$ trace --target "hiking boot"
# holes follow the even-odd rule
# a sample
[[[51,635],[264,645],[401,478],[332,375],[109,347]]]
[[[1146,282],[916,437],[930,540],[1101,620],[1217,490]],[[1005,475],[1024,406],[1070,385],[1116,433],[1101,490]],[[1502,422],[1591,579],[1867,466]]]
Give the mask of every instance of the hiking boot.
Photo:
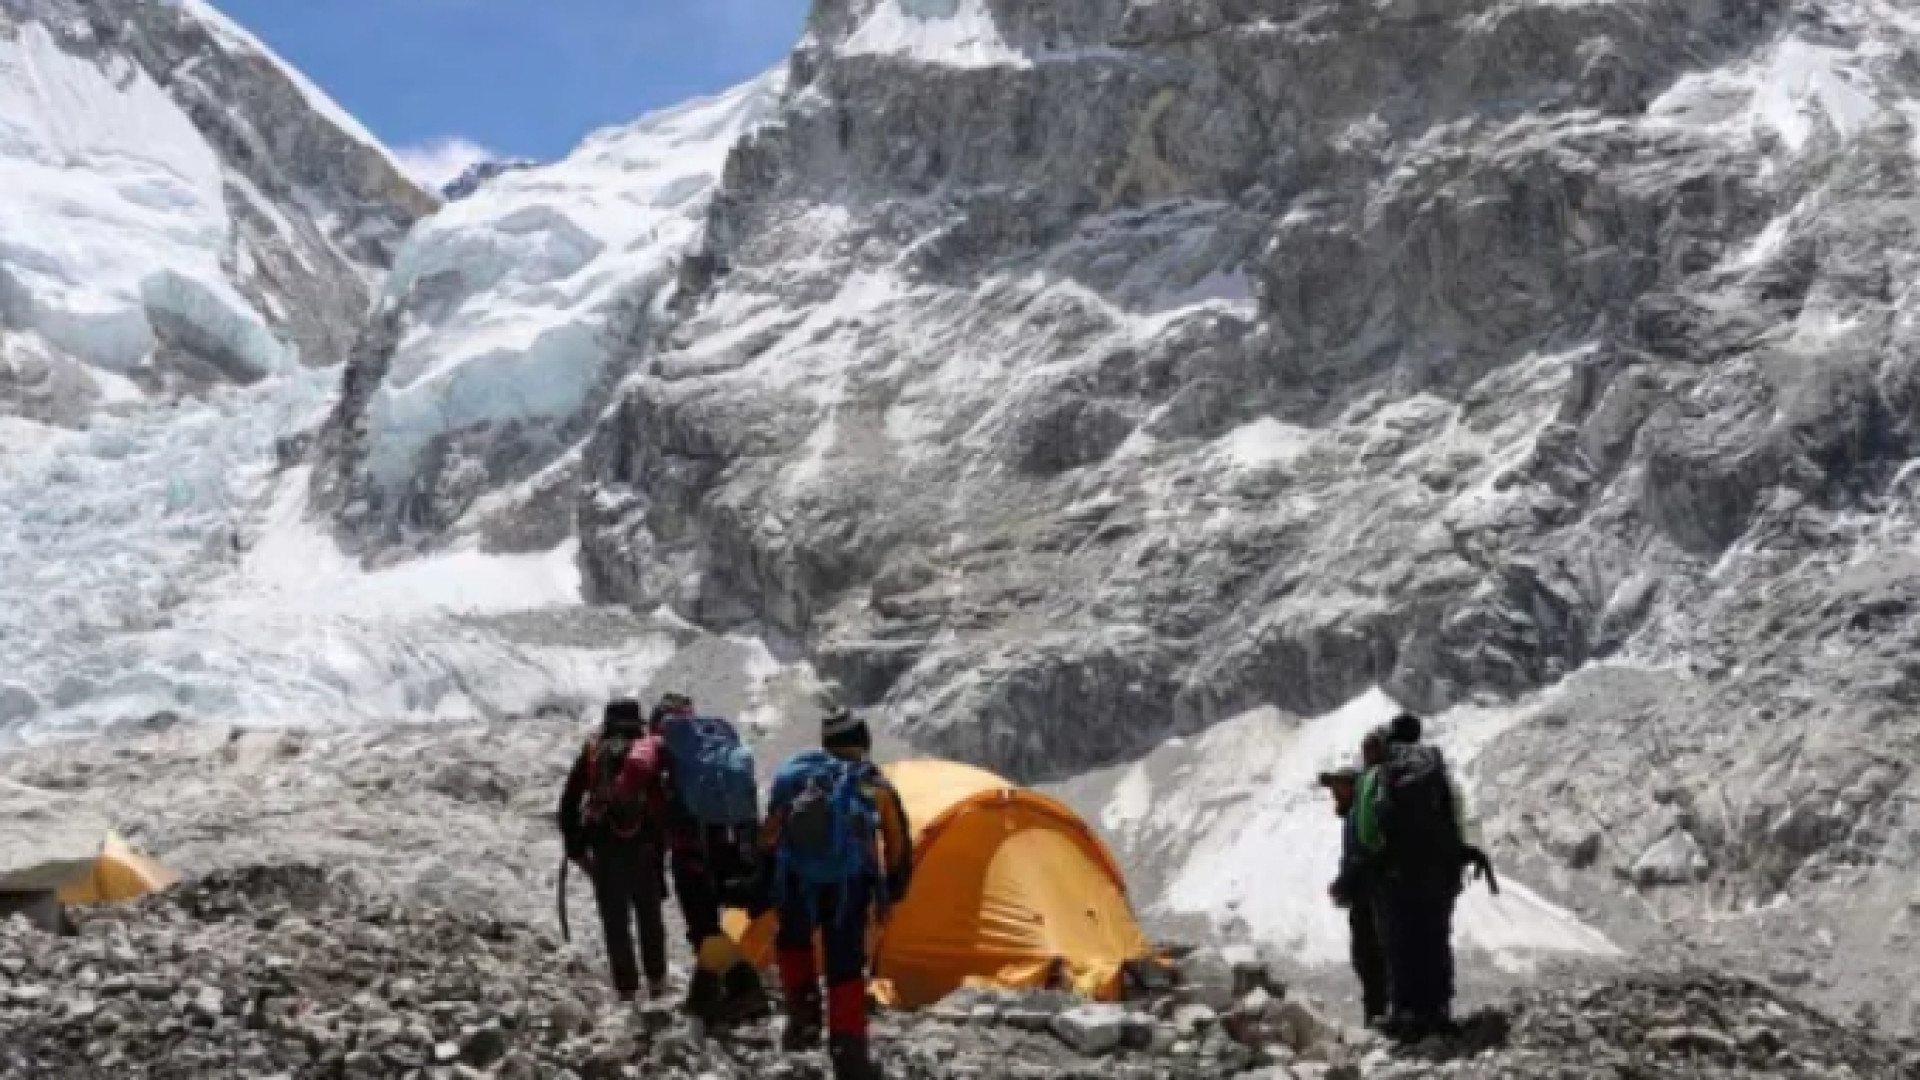
[[[1398,1010],[1390,1010],[1388,1014],[1380,1020],[1378,1031],[1389,1039],[1399,1043],[1417,1043],[1423,1036],[1422,1025],[1418,1017],[1411,1013]]]
[[[868,1040],[864,1037],[846,1036],[835,1036],[830,1040],[829,1054],[834,1080],[884,1080],[883,1074],[871,1056]]]
[[[683,1008],[688,1015],[710,1023],[718,1019],[723,1001],[723,988],[719,975],[703,969],[695,971],[690,980]]]
[[[799,1053],[817,1049],[824,1035],[823,998],[816,987],[811,991],[790,995],[786,1001],[786,1021],[782,1032],[781,1043],[782,1050],[789,1053]]]
[[[669,992],[669,983],[667,978],[663,976],[648,980],[646,985],[648,1001],[657,1002],[666,998]],[[633,1001],[633,996],[629,995],[626,1000]]]
[[[749,964],[742,963],[729,970],[723,979],[724,1003],[721,1012],[726,1023],[733,1024],[749,1023],[772,1015],[772,1008],[765,986],[758,972]]]

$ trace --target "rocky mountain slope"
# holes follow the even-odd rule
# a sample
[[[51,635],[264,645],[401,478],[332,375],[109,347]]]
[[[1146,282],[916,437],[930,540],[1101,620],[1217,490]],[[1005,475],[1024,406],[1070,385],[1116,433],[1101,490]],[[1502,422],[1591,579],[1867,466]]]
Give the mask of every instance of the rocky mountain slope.
[[[918,746],[1034,779],[1067,779],[1269,705],[1283,718],[1327,714],[1377,685],[1471,745],[1494,850],[1620,928],[1678,926],[1782,949],[1792,979],[1880,969],[1902,953],[1920,834],[1910,816],[1912,586],[1913,218],[1918,25],[1902,7],[1868,0],[1523,4],[1492,0],[1297,3],[1262,0],[817,0],[775,117],[739,142],[667,310],[626,339],[628,377],[587,442],[575,510],[587,597],[785,638]],[[491,479],[406,503],[403,521],[455,532]],[[444,474],[431,455],[387,485],[427,494]],[[378,538],[393,531],[350,511],[340,520]]]

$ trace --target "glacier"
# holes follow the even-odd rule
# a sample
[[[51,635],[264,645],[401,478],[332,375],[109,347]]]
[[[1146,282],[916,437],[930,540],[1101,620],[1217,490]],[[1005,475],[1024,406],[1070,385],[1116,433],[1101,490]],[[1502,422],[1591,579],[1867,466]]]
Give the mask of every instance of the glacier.
[[[225,207],[222,163],[188,118],[146,71],[121,57],[102,63],[63,49],[50,28],[35,21],[0,39],[0,200],[8,209],[0,218],[0,310],[13,330],[36,334],[59,350],[122,373],[136,366],[157,344],[146,295],[151,288],[177,295],[183,290],[157,284],[160,278],[195,283],[220,318],[258,325],[259,319],[223,276],[222,259],[232,234]]]
[[[590,136],[562,163],[507,171],[420,225],[400,248],[380,302],[404,322],[392,347],[380,355],[385,371],[365,405],[366,431],[354,450],[355,497],[384,507],[402,503],[410,487],[459,468],[449,462],[427,465],[426,451],[455,437],[492,472],[503,451],[487,441],[499,425],[499,441],[525,448],[511,469],[523,478],[564,455],[582,413],[593,411],[621,376],[622,351],[641,338],[672,290],[680,260],[702,234],[706,208],[733,144],[772,114],[784,87],[785,70],[775,70],[714,98],[696,100]]]

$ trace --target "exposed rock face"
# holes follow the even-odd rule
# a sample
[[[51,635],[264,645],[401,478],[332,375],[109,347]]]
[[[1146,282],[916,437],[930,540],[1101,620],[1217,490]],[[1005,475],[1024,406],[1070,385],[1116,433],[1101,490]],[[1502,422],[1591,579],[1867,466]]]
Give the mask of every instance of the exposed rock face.
[[[538,167],[539,163],[528,159],[502,159],[477,162],[470,166],[459,176],[442,188],[442,193],[449,202],[458,201],[469,197],[490,181],[507,173]]]
[[[342,360],[401,235],[437,202],[404,178],[375,141],[269,51],[203,3],[162,3],[155,0],[35,0],[0,13],[0,95],[8,115],[0,146],[0,186],[15,214],[0,233],[0,408],[35,421],[75,426],[102,402],[124,401],[132,389],[169,396],[258,381],[294,360],[317,367]]]
[[[884,3],[818,3],[782,119],[737,149],[696,272],[705,286],[604,422],[588,455],[582,562],[602,598],[674,608],[707,624],[759,621],[809,642],[818,663],[926,746],[1030,777],[1065,775],[1265,703],[1318,714],[1378,683],[1419,708],[1527,691],[1601,659],[1657,655],[1652,643],[1715,638],[1761,562],[1831,548],[1833,524],[1879,504],[1907,448],[1893,297],[1887,219],[1910,198],[1911,139],[1895,107],[1904,77],[1855,65],[1893,28],[1847,6],[1822,9],[1833,30],[1816,45],[1770,4],[1561,6],[1134,3],[946,4],[931,12]],[[1847,101],[1773,110],[1764,87],[1782,68],[1809,62],[1848,72]]]

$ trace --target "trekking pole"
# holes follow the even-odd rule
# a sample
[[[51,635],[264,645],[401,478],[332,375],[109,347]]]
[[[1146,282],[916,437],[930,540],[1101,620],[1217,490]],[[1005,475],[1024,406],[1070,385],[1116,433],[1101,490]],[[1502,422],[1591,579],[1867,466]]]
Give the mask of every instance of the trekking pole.
[[[564,944],[571,944],[567,899],[567,885],[571,860],[564,853],[559,870],[556,900],[558,919]]]

